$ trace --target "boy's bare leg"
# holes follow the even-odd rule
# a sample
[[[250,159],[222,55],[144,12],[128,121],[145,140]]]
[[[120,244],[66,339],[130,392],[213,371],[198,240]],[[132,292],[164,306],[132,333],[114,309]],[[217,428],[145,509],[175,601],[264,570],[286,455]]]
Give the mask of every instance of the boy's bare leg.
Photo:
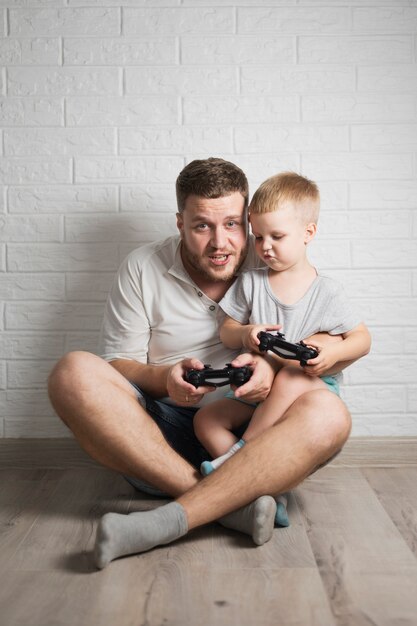
[[[256,407],[238,401],[231,398],[224,398],[201,408],[195,416],[193,423],[196,436],[208,452],[214,457],[221,455],[228,451],[233,444],[237,442],[237,438],[232,431],[249,421]]]
[[[226,399],[217,403],[212,415],[210,411],[211,406],[205,408],[201,411],[209,410],[206,420],[201,419],[201,433],[204,438],[199,438],[213,457],[213,461],[205,461],[201,467],[201,472],[206,476],[216,469],[237,452],[249,441],[257,437],[266,430],[284,418],[288,409],[300,396],[313,390],[326,389],[325,383],[318,377],[309,376],[299,369],[293,366],[285,366],[276,375],[268,397],[256,407],[234,400]],[[248,425],[240,440],[227,431],[226,432],[232,440],[229,447],[219,448],[212,445],[216,440],[226,442],[223,432],[225,428],[234,429],[249,420]]]
[[[312,377],[306,374],[301,370],[292,366],[285,366],[278,373],[275,378],[270,392],[267,398],[260,405],[256,407],[250,422],[243,436],[245,442],[252,440],[267,429],[281,420],[295,401],[305,393],[316,390],[326,389],[326,384],[318,377]]]

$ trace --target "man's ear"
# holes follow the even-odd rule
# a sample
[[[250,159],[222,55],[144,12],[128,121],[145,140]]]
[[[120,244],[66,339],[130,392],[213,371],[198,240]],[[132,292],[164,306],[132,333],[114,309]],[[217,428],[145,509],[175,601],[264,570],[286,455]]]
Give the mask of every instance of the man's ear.
[[[181,234],[182,234],[184,225],[182,213],[177,212],[176,215],[176,219],[177,227]]]
[[[317,231],[317,224],[315,223],[310,223],[306,225],[305,234],[305,241],[304,239],[305,244],[307,244],[314,239],[315,236]]]

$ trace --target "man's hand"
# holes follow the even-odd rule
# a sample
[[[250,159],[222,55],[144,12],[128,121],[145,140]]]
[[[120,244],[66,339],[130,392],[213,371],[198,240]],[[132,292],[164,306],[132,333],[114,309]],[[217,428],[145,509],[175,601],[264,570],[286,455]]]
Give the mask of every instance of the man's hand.
[[[196,369],[200,370],[204,369],[204,364],[196,358],[189,358],[181,361],[170,367],[167,376],[167,380],[166,384],[169,397],[178,404],[184,406],[191,406],[196,404],[203,398],[205,394],[214,391],[214,387],[208,386],[199,387],[198,390],[191,384],[187,382],[184,378],[186,371],[192,369]]]
[[[235,396],[249,402],[262,402],[268,395],[274,379],[276,371],[269,361],[265,357],[252,354],[246,353],[240,355],[232,361],[231,365],[235,367],[248,366],[254,371],[249,381],[240,387],[234,389]]]
[[[259,332],[263,331],[265,332],[281,330],[282,325],[253,324],[252,324],[251,325],[247,325],[242,328],[242,343],[245,348],[252,351],[259,353],[259,347],[260,341],[258,337]]]

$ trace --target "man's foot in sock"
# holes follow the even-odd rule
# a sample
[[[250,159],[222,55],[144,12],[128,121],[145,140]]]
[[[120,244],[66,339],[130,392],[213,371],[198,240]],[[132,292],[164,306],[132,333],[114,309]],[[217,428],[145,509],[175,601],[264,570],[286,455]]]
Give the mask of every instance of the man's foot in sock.
[[[200,469],[201,474],[205,476],[210,474],[238,451],[245,445],[245,440],[241,439],[233,445],[226,453],[216,458],[211,461],[205,461],[201,464]]]
[[[266,495],[258,498],[253,502],[217,520],[224,526],[242,532],[251,536],[255,544],[260,546],[270,540],[272,536],[274,527],[275,516],[277,508],[274,498]]]
[[[95,564],[99,569],[103,569],[113,560],[122,556],[144,552],[158,545],[166,544],[186,534],[188,530],[188,525],[186,515],[182,505],[176,502],[172,502],[167,505],[159,507],[151,511],[132,513],[128,515],[109,513],[103,516],[98,525],[94,553]]]

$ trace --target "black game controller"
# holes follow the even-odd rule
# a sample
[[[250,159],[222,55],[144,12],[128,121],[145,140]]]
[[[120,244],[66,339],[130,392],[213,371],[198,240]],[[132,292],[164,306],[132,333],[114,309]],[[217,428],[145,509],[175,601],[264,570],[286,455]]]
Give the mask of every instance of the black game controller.
[[[228,384],[237,386],[241,386],[249,380],[252,374],[252,370],[248,366],[236,367],[232,367],[231,364],[227,364],[223,369],[212,369],[209,365],[205,365],[203,370],[192,369],[187,371],[185,376],[185,380],[193,385],[197,388],[200,386],[205,386],[220,387]]]
[[[307,346],[304,342],[292,343],[285,340],[285,336],[281,333],[273,334],[262,331],[258,335],[260,342],[258,347],[260,351],[271,351],[285,359],[298,360],[302,366],[306,365],[308,360],[316,358],[318,355],[318,351],[311,347]]]

